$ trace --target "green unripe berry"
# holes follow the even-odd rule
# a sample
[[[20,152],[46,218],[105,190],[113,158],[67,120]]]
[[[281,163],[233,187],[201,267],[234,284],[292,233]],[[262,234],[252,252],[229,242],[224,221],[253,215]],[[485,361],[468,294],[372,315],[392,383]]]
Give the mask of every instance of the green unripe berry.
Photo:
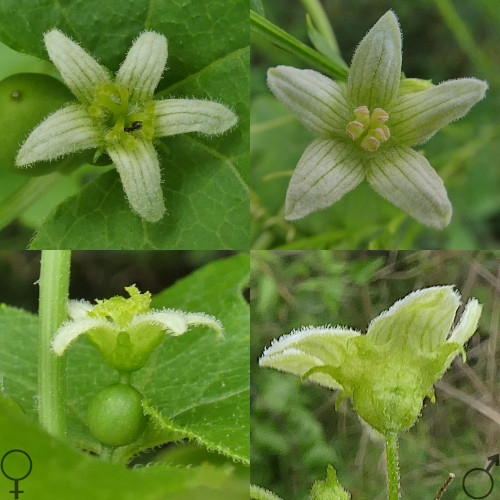
[[[31,131],[51,113],[76,100],[72,93],[58,80],[45,74],[25,73],[20,73],[8,77],[0,82],[0,108],[2,112],[0,118],[0,139],[2,145],[0,149],[0,167],[16,173],[28,176],[35,176],[44,175],[58,169],[64,169],[70,163],[67,157],[54,161],[46,161],[36,162],[32,166],[20,168],[15,166],[15,161],[19,148]],[[80,164],[91,161],[92,155],[90,151],[80,153],[81,158]]]
[[[106,445],[115,447],[127,445],[135,441],[143,432],[146,422],[141,403],[142,399],[141,393],[129,385],[119,383],[114,385],[108,386],[98,392],[91,402],[88,408],[87,418],[89,430],[96,439]]]

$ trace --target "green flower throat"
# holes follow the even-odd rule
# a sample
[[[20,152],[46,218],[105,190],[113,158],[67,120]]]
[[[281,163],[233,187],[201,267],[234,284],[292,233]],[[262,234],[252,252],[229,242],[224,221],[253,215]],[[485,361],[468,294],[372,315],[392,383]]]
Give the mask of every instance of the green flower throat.
[[[95,89],[95,97],[89,109],[89,114],[99,120],[109,130],[105,136],[106,141],[114,142],[117,141],[124,145],[131,147],[135,145],[134,134],[141,134],[146,140],[152,140],[154,133],[154,102],[150,102],[145,107],[130,101],[130,93],[128,87],[123,86],[113,83],[106,83],[102,82],[97,85]]]

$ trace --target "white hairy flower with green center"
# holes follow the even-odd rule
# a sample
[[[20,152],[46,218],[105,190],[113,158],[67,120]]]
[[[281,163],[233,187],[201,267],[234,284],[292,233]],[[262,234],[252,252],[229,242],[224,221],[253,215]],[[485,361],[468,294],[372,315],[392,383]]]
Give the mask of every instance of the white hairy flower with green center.
[[[355,330],[339,327],[308,327],[281,337],[265,350],[259,362],[260,366],[273,368],[294,374],[329,388],[341,390],[337,403],[344,397],[350,397],[359,416],[373,428],[384,434],[401,432],[414,424],[422,409],[424,397],[428,396],[434,401],[433,384],[440,379],[458,353],[465,355],[463,347],[476,330],[482,309],[476,299],[471,299],[467,304],[458,324],[452,329],[456,312],[460,304],[460,295],[450,286],[436,286],[413,292],[376,317],[370,324],[366,336]]]
[[[216,331],[218,339],[224,336],[221,322],[214,317],[202,312],[187,312],[170,309],[155,310],[150,308],[151,296],[149,292],[142,293],[134,285],[124,288],[131,297],[127,298],[117,296],[104,300],[97,300],[96,306],[86,301],[70,300],[68,306],[69,320],[62,324],[55,335],[51,344],[56,355],[62,356],[71,343],[84,333],[87,338],[100,352],[109,365],[120,372],[133,372],[143,367],[155,347],[160,344],[166,333],[175,336],[183,335],[192,326],[207,326]]]
[[[49,116],[32,131],[18,152],[16,163],[19,167],[28,166],[36,161],[53,160],[65,155],[90,148],[97,148],[96,159],[104,150],[108,153],[120,175],[123,188],[133,210],[147,221],[156,222],[163,217],[165,210],[161,185],[160,167],[153,140],[157,138],[190,132],[206,134],[220,134],[237,124],[237,115],[221,104],[206,100],[184,99],[171,99],[153,100],[153,93],[159,82],[167,60],[167,40],[163,35],[148,31],[141,34],[135,41],[115,76],[59,30],[54,29],[45,34],[44,40],[50,58],[60,72],[66,84],[80,102],[67,105]]]
[[[443,182],[423,155],[411,148],[426,142],[441,128],[465,115],[473,105],[484,97],[487,86],[485,82],[472,78],[450,80],[435,86],[425,80],[401,78],[401,34],[397,19],[393,12],[389,10],[371,29],[356,49],[349,72],[347,84],[338,83],[315,71],[279,66],[268,70],[268,85],[274,95],[286,105],[303,125],[319,137],[306,148],[293,174],[286,197],[285,216],[288,220],[300,219],[312,212],[332,205],[366,178],[374,190],[423,224],[441,229],[448,225],[451,218],[452,208]]]

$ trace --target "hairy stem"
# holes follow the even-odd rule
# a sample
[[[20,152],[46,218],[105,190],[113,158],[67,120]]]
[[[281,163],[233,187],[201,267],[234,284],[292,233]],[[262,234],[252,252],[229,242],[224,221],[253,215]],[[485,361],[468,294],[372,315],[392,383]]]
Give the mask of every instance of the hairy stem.
[[[398,500],[400,497],[399,472],[398,449],[398,437],[396,433],[389,432],[385,435],[386,451],[387,464],[388,482],[388,500]]]
[[[40,281],[39,318],[38,367],[39,417],[40,425],[51,434],[55,436],[64,436],[66,430],[65,413],[65,358],[57,356],[52,350],[51,342],[55,332],[67,316],[67,306],[69,283],[71,251],[63,250],[42,250]]]

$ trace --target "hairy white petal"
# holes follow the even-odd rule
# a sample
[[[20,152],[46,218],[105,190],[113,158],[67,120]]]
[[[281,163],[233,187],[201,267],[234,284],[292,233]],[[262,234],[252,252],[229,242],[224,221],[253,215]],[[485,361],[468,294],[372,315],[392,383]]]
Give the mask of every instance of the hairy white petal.
[[[447,342],[457,343],[462,346],[467,342],[474,333],[476,331],[483,307],[478,302],[476,298],[469,300],[461,317],[459,322],[452,332]]]
[[[107,69],[102,66],[83,49],[60,31],[56,29],[54,29],[45,34],[44,38],[46,47],[50,58],[61,74],[68,87],[79,100],[89,103],[94,99],[94,88],[100,82],[107,82],[111,81],[110,75]]]
[[[320,137],[330,137],[333,131],[345,134],[345,127],[350,114],[343,91],[339,85],[329,78],[313,70],[302,70],[286,66],[279,66],[268,70],[267,77],[268,86],[275,96],[287,106],[304,126]]]
[[[421,144],[427,141],[440,129],[452,122],[462,117],[480,100],[484,97],[488,86],[485,82],[472,78],[465,78],[445,82],[437,86],[415,93],[401,95],[391,110],[390,123],[391,133],[396,141],[409,146]]]
[[[94,306],[94,305],[87,301],[82,299],[83,300],[69,300],[67,306],[68,314],[72,320],[76,320],[81,319],[87,317],[88,313]]]
[[[129,202],[134,211],[149,222],[156,222],[162,218],[165,211],[161,186],[161,174],[157,155],[152,143],[140,137],[135,137],[135,146],[131,148],[118,144],[109,144],[107,150],[120,176],[123,187]]]
[[[338,365],[343,361],[343,348],[346,344],[347,340],[360,335],[358,331],[340,326],[333,327],[328,325],[317,327],[313,326],[303,327],[299,330],[293,330],[290,334],[284,335],[278,339],[273,340],[271,346],[265,349],[262,357],[273,356],[291,348],[299,349],[309,355],[321,360],[323,364]]]
[[[159,82],[165,66],[167,58],[167,40],[163,35],[150,31],[146,31],[137,38],[131,47],[116,76],[116,83],[128,87],[130,91],[131,100],[142,100],[152,98],[155,89]]]
[[[21,166],[28,165],[36,161],[53,160],[65,155],[82,150],[99,146],[100,132],[83,106],[74,104],[66,106],[50,115],[33,130],[20,149],[16,158],[16,165]]]
[[[103,319],[91,318],[86,318],[74,321],[71,320],[64,323],[61,326],[57,331],[52,341],[52,348],[57,355],[61,356],[70,344],[79,336],[95,328],[101,329],[105,329],[118,332],[119,331],[117,327],[111,323]]]
[[[284,372],[291,373],[300,377],[313,368],[325,365],[319,358],[310,355],[297,348],[289,348],[277,354],[271,355],[263,354],[259,360],[259,366],[273,368]],[[327,374],[323,373],[314,373],[307,378],[314,382],[331,389],[341,389],[342,387],[337,381]]]
[[[202,312],[197,313],[193,313],[187,312],[185,316],[188,325],[201,326],[206,326],[212,328],[216,333],[218,339],[224,337],[224,331],[222,323],[215,317]]]
[[[423,224],[440,229],[444,228],[449,224],[452,213],[452,207],[442,180],[423,155],[406,146],[396,146],[392,148],[381,149],[374,154],[373,159],[367,164],[366,173],[367,180],[376,192]]]
[[[348,97],[354,106],[367,106],[371,110],[378,107],[385,108],[397,93],[400,82],[402,57],[401,46],[401,34],[396,16],[392,11],[387,11],[361,41],[354,54],[348,77]]]
[[[364,179],[364,173],[358,153],[354,144],[334,139],[319,139],[312,142],[304,152],[293,174],[287,191],[285,211],[285,218],[289,220],[299,219],[313,212],[327,207],[333,204],[358,185]]]
[[[131,326],[137,326],[143,323],[151,323],[159,325],[174,336],[183,335],[188,329],[188,324],[185,317],[185,312],[178,310],[165,309],[161,310],[134,316],[133,320],[131,322]]]
[[[368,329],[367,338],[378,344],[386,344],[393,342],[398,345],[405,345],[409,348],[416,348],[424,352],[431,352],[443,344],[450,331],[457,310],[460,304],[460,295],[454,290],[453,286],[435,286],[415,291],[394,303],[391,307],[372,320]]]
[[[205,134],[220,134],[231,128],[237,123],[238,119],[236,115],[223,105],[218,103],[204,100],[184,99],[168,99],[164,100],[155,101],[155,111],[154,133],[155,137],[167,136],[191,132],[197,132]]]

